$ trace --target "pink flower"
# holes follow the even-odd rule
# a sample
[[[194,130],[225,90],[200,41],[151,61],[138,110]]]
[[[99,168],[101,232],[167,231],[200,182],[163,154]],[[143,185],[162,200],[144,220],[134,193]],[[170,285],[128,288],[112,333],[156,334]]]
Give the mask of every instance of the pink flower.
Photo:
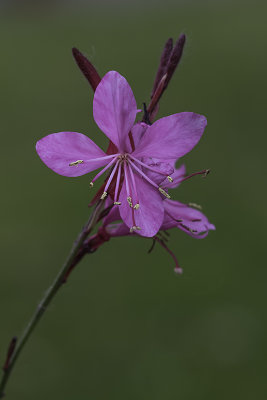
[[[206,125],[206,120],[204,116],[189,112],[178,113],[158,120],[150,126],[143,124],[135,124],[136,115],[138,111],[133,93],[125,78],[115,71],[110,71],[103,78],[96,89],[93,102],[93,114],[96,124],[113,143],[116,147],[116,152],[108,155],[86,136],[76,132],[62,132],[50,134],[37,142],[36,149],[38,154],[44,163],[55,172],[61,175],[71,177],[81,176],[102,167],[102,170],[92,179],[91,186],[105,171],[111,170],[100,199],[105,199],[108,194],[112,196],[114,204],[118,205],[120,216],[127,227],[143,236],[152,237],[158,232],[164,221],[164,207],[163,196],[169,197],[161,181],[172,182],[172,177],[174,161],[187,153],[197,144],[203,133]]]

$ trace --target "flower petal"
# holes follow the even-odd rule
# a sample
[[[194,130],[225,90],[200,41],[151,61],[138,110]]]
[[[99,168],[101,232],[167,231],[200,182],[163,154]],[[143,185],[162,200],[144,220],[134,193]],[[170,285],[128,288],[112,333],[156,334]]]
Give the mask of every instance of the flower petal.
[[[176,226],[191,236],[197,238],[202,238],[206,236],[209,230],[215,230],[215,226],[209,222],[206,216],[200,211],[188,206],[185,204],[170,200],[165,200],[164,205],[165,215],[163,224],[161,229],[169,229],[175,227],[174,222],[176,222]],[[206,234],[200,235],[205,232]]]
[[[167,180],[169,182],[166,177],[167,176],[173,175],[174,171],[174,169],[171,164],[168,163],[161,160],[149,157],[144,157],[141,161],[150,167],[151,167],[155,169],[155,171],[143,167],[143,169],[146,175],[154,182],[159,185],[162,184],[162,186],[164,186],[163,181]],[[157,169],[158,172],[156,172]]]
[[[130,207],[127,201],[126,185],[124,181],[120,195],[120,202],[122,203],[119,207],[121,217],[125,224],[130,228],[134,225],[133,220],[133,216],[134,214],[135,224],[141,228],[141,230],[134,231],[142,236],[148,237],[152,237],[157,234],[163,221],[164,211],[163,206],[163,202],[159,192],[142,178],[139,175],[135,174],[135,178],[138,194],[138,198],[140,206],[139,209],[136,210]]]
[[[83,175],[107,164],[110,160],[89,161],[92,159],[106,157],[106,155],[93,141],[83,134],[75,132],[60,132],[51,134],[39,140],[36,145],[36,151],[43,162],[51,169],[55,172],[63,176],[74,177]],[[69,164],[79,160],[83,160],[83,162],[76,165],[70,166]]]
[[[128,83],[125,78],[115,71],[109,71],[102,79],[95,92],[93,103],[93,116],[98,126],[113,143],[117,146],[120,151],[125,151],[127,152],[131,150],[129,138],[128,134],[133,126],[136,117],[137,107],[133,93]]]
[[[133,137],[135,148],[139,146],[138,145],[141,139],[144,135],[146,131],[149,126],[143,122],[137,122],[132,128],[131,130]]]
[[[121,223],[107,225],[106,230],[111,237],[114,237],[127,236],[131,234],[128,226],[125,224],[121,222]]]
[[[105,208],[112,206],[111,210],[109,212],[105,217],[103,220],[103,226],[105,227],[112,223],[116,221],[121,221],[120,213],[119,210],[119,206],[115,205],[112,204],[114,204],[113,201],[110,196],[108,196],[105,202]]]
[[[138,146],[133,154],[136,157],[148,156],[163,159],[176,159],[181,157],[190,151],[199,141],[203,133],[207,123],[206,119],[204,116],[190,112],[183,112],[159,119],[153,125],[149,127],[140,141]]]

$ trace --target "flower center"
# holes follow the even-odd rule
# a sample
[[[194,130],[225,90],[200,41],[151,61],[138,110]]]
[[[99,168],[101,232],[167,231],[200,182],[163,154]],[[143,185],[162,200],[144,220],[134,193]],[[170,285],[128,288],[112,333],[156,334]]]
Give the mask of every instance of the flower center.
[[[105,159],[110,160],[104,168],[94,177],[90,183],[90,187],[93,187],[95,181],[109,169],[112,168],[111,172],[109,176],[100,199],[103,200],[108,196],[109,187],[115,179],[114,205],[121,205],[119,198],[121,183],[121,178],[123,177],[125,181],[126,197],[127,202],[131,210],[132,218],[132,226],[129,231],[132,232],[142,229],[136,225],[135,218],[135,213],[140,207],[138,194],[135,176],[136,174],[140,176],[157,189],[163,195],[168,198],[170,198],[169,194],[149,177],[147,171],[149,170],[154,172],[163,176],[172,182],[172,178],[168,175],[157,168],[145,163],[128,153],[122,154],[115,154],[92,160],[78,160],[70,163],[69,166],[78,166],[86,161],[87,162],[101,160]]]

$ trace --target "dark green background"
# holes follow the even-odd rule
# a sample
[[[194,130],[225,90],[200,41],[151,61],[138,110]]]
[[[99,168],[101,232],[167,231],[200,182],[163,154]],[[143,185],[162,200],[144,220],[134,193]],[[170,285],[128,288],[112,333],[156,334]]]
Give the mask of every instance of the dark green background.
[[[102,75],[113,68],[126,77],[133,89],[139,106],[148,99],[162,46],[167,38],[185,32],[188,40],[182,62],[161,103],[160,116],[183,111],[194,111],[208,116],[208,128],[199,145],[184,159],[189,172],[211,167],[212,172],[206,180],[196,178],[183,184],[174,194],[175,198],[185,202],[192,201],[203,205],[204,211],[218,229],[201,242],[179,231],[172,231],[170,243],[184,269],[182,277],[174,275],[172,259],[160,247],[148,256],[149,240],[133,238],[114,239],[81,263],[66,286],[58,295],[25,349],[9,382],[7,399],[121,400],[224,399],[266,399],[266,225],[266,136],[267,6],[260,2],[197,1],[181,2],[114,3],[110,2],[80,10],[3,10],[0,22],[1,59],[0,63],[1,191],[0,346],[0,359],[3,364],[8,341],[15,334],[19,334],[67,255],[73,241],[88,216],[87,205],[93,194],[89,189],[90,176],[73,179],[58,176],[44,166],[35,153],[35,142],[48,133],[66,130],[86,133],[105,149],[106,142],[92,118],[92,91],[72,60],[71,47],[76,46],[88,56]]]

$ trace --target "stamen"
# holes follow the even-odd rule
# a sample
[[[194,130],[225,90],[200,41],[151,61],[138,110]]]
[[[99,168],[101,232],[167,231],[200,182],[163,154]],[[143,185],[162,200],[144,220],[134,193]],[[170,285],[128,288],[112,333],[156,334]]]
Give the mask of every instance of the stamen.
[[[120,159],[119,161],[118,159],[111,173],[104,189],[104,192],[107,192],[108,189],[112,180],[117,169],[119,162],[120,164]]]
[[[116,201],[115,203],[114,201],[114,205],[121,205],[121,202]]]
[[[128,167],[130,171],[131,179],[133,186],[134,194],[136,203],[134,207],[135,210],[139,209],[140,205],[139,203],[137,191],[136,184],[133,171],[132,172],[132,167],[131,169],[128,165]]]
[[[119,205],[122,203],[119,202],[118,201],[118,197],[119,189],[121,174],[121,162],[119,165],[117,177],[115,191],[114,200],[114,204],[115,204]],[[119,203],[120,203],[120,204],[117,204]]]
[[[167,174],[161,171],[154,167],[152,167],[142,162],[136,158],[131,155],[129,155],[130,158],[139,164],[148,169],[159,174],[163,175],[169,179],[169,178],[173,179],[172,178],[167,176]]]
[[[127,199],[128,203],[131,208],[132,212],[132,217],[133,225],[130,231],[130,232],[134,232],[132,231],[140,229],[136,224],[135,219],[135,215],[133,206],[132,201],[132,189],[129,184],[130,183],[129,178],[128,171],[128,167],[130,170],[130,168],[126,160],[125,159],[124,165],[125,179],[126,185],[126,189]]]
[[[130,193],[129,183],[128,168],[127,162],[124,162],[124,166],[125,178],[126,187],[127,201],[130,207],[133,207],[132,203],[132,199]]]
[[[94,184],[93,182],[90,182],[89,185],[91,188],[95,185]]]
[[[188,203],[188,206],[195,208],[199,210],[202,210],[202,206],[195,203]]]
[[[108,159],[119,156],[121,154],[119,153],[115,154],[114,154],[106,156],[93,159],[83,160],[86,162],[97,161],[101,161],[107,159]]]
[[[173,178],[171,176],[167,176],[167,178],[169,182],[173,182]]]
[[[91,188],[92,187],[91,183],[93,183],[108,169],[116,162],[116,157],[112,159],[111,162],[106,165],[93,179],[90,184]]]
[[[132,200],[130,196],[128,196],[127,199],[127,201],[130,207],[133,207]]]
[[[69,162],[69,166],[76,166],[85,162],[82,160],[78,160],[70,163]]]
[[[158,189],[160,192],[162,194],[169,199],[172,197],[163,189],[164,188],[158,187]]]
[[[102,200],[104,200],[107,196],[107,192],[104,191],[100,198]]]
[[[130,229],[130,233],[132,233],[137,230],[141,230],[141,227],[137,226],[133,225],[135,226],[132,226]]]
[[[142,176],[153,186],[157,188],[158,188],[158,185],[145,175],[130,159],[128,159],[128,161],[135,170]]]
[[[188,231],[192,233],[197,233],[197,230],[194,230],[190,228],[182,223],[180,223],[181,226]]]

